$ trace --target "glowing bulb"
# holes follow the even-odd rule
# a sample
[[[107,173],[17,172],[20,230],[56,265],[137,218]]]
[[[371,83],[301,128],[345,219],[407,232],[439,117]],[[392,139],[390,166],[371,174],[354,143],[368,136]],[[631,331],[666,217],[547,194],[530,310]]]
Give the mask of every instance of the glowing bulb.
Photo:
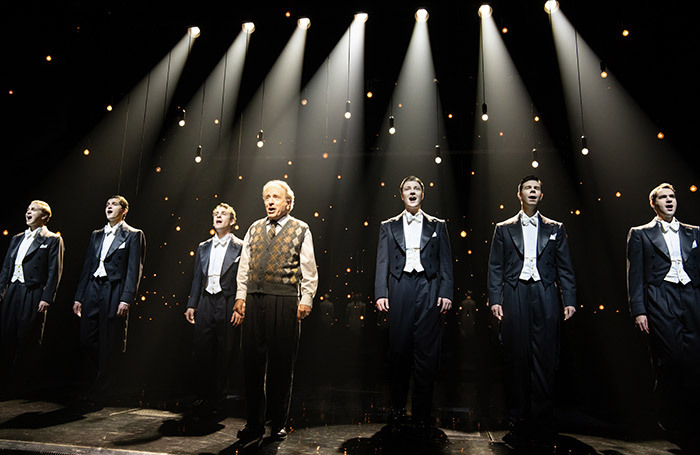
[[[546,11],[549,15],[555,12],[559,9],[559,5],[558,1],[554,0],[549,0],[545,2],[544,7],[545,13]]]
[[[354,18],[359,21],[365,23],[363,22],[367,22],[368,18],[368,13],[364,12],[360,12],[355,14]]]
[[[415,16],[416,21],[421,22],[425,22],[429,19],[429,15],[426,9],[422,8],[416,11]]]
[[[493,11],[491,6],[487,4],[484,4],[479,7],[478,11],[478,15],[482,18],[487,18],[491,16]]]
[[[487,105],[488,104],[484,103],[482,105],[482,115],[481,117],[483,122],[488,121]]]
[[[196,26],[193,26],[188,28],[188,34],[193,38],[198,38],[201,34],[201,30],[200,28]]]
[[[443,159],[439,156],[436,156],[434,160],[436,164],[441,164],[442,160]]]
[[[252,22],[246,22],[242,24],[242,31],[248,34],[252,34],[255,30],[255,24]]]
[[[347,100],[346,103],[346,109],[344,115],[345,119],[350,119],[352,116],[350,108],[351,104],[350,100]]]
[[[257,137],[257,141],[256,145],[258,148],[262,148],[264,145],[264,133],[262,129],[258,132]]]
[[[394,116],[390,116],[389,119],[389,126],[388,133],[392,135],[396,133],[395,123],[395,119]]]
[[[106,110],[111,112],[113,109],[114,108],[110,105],[109,104],[106,108]]]
[[[298,18],[297,24],[299,28],[304,29],[309,29],[310,27],[310,19],[304,17],[299,19]]]
[[[536,160],[532,160],[531,165],[534,168],[538,168],[539,166],[539,162]]]

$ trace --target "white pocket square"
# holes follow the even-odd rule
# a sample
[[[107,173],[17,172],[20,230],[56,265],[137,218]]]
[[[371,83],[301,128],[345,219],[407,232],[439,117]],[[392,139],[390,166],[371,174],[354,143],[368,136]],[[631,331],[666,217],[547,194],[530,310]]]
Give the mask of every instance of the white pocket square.
[[[692,244],[692,247],[691,248],[693,249],[697,247],[697,243],[695,239]]]
[[[47,248],[48,246],[49,245],[43,244],[38,247],[40,248]]]
[[[234,261],[235,262],[239,262],[240,258],[240,254]]]
[[[554,233],[550,235],[549,239],[552,240],[556,240],[556,238],[557,234],[555,233]]]
[[[121,245],[119,245],[118,249],[122,249],[126,248],[126,242],[122,243]]]
[[[433,232],[432,237],[437,237],[437,232]]]

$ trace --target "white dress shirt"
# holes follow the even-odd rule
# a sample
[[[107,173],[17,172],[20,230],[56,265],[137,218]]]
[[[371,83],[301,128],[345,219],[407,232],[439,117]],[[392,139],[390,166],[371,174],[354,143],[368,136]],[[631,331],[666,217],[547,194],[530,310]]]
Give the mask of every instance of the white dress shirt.
[[[100,262],[97,269],[93,275],[95,277],[106,277],[107,273],[104,265],[104,261],[115,238],[117,229],[122,225],[123,221],[111,227],[108,223],[104,229],[104,236],[100,256]]]
[[[316,265],[311,232],[307,229],[301,246],[300,255],[300,267],[302,276],[300,282],[300,289],[301,295],[299,304],[303,305],[312,306],[314,297],[318,286],[318,273]],[[247,295],[247,288],[250,254],[250,228],[243,239],[243,246],[241,252],[237,277],[237,285],[236,300],[245,300]],[[275,222],[276,234],[280,232],[289,219],[290,215],[285,215]],[[271,223],[268,217],[266,223],[269,231]]]
[[[220,280],[224,259],[231,239],[231,235],[230,233],[221,238],[215,235],[212,240],[212,246],[210,252],[207,284],[206,291],[211,294],[215,294],[221,292]]]
[[[523,267],[519,279],[527,281],[531,279],[534,281],[540,281],[539,272],[537,268],[537,247],[539,220],[539,212],[536,212],[532,217],[528,217],[522,210],[520,213],[520,223],[522,227],[524,246],[524,256]]]
[[[423,216],[422,210],[420,210],[414,215],[407,211],[404,211],[402,218],[406,252],[406,262],[403,270],[408,273],[413,271],[420,272],[425,271],[420,261],[420,254]]]
[[[40,230],[44,228],[43,226],[40,228],[34,229],[33,231],[29,228],[25,230],[24,236],[19,246],[14,266],[14,270],[11,282],[19,281],[25,283],[22,263],[30,246],[35,239]]]
[[[671,266],[668,273],[663,280],[673,283],[681,283],[684,285],[691,281],[683,266],[683,262],[680,245],[679,230],[680,225],[677,219],[674,218],[670,223],[663,220],[659,219],[659,224],[665,241],[669,251],[671,262]]]

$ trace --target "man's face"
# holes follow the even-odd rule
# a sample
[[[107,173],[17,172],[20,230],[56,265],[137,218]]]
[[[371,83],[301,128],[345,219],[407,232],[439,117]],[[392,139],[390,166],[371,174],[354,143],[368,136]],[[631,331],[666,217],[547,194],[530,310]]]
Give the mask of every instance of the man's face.
[[[33,203],[29,205],[25,214],[25,218],[27,226],[32,230],[42,226],[46,223],[48,216],[42,209],[38,204]]]
[[[518,197],[522,204],[523,208],[531,208],[536,210],[543,196],[540,183],[536,180],[528,180],[522,184]]]
[[[105,210],[105,214],[107,219],[109,223],[113,225],[118,223],[122,221],[127,211],[121,206],[119,198],[110,198],[106,203]]]
[[[218,232],[222,230],[229,230],[233,226],[235,222],[231,213],[223,208],[219,206],[213,213],[213,225],[214,229]]]
[[[411,180],[404,183],[401,193],[401,198],[407,211],[414,213],[420,209],[424,196],[422,188],[419,182]]]
[[[656,199],[653,205],[653,207],[658,216],[662,218],[672,219],[674,216],[677,209],[677,202],[675,192],[668,188],[662,188],[657,193]]]
[[[268,219],[275,221],[278,220],[289,212],[291,204],[287,199],[288,196],[285,189],[276,185],[270,185],[263,193],[263,199]]]

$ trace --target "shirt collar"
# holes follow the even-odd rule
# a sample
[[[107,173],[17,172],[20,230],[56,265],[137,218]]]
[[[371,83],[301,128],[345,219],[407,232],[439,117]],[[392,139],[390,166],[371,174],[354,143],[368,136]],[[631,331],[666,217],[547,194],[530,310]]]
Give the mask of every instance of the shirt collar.
[[[282,226],[286,223],[289,218],[289,214],[287,214],[274,221],[276,225]],[[273,223],[273,221],[268,218],[266,218],[266,225],[269,226]]]

